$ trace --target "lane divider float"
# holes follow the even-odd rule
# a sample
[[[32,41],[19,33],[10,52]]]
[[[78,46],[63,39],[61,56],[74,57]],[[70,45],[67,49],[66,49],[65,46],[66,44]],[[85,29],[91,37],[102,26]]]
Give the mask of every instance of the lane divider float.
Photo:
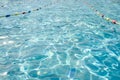
[[[30,13],[32,12],[42,10],[40,9],[45,8],[51,5],[55,4],[59,2],[58,0],[54,1],[56,2],[52,2],[49,4],[45,5],[42,7],[41,7],[34,9],[26,11],[21,12],[17,12],[13,14],[9,14],[1,16],[0,17],[1,18],[7,18],[12,16],[16,16],[25,14]]]
[[[84,5],[85,4],[91,9],[99,16],[103,18],[105,20],[114,24],[120,25],[120,21],[119,23],[118,21],[105,16],[105,15],[100,12],[93,7],[95,6],[93,6],[88,3],[84,1]]]

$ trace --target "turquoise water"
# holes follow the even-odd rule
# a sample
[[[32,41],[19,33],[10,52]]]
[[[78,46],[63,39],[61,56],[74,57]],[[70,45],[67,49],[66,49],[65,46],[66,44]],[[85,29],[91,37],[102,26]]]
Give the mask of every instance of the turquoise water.
[[[47,5],[54,2],[57,0],[0,0],[0,16],[11,14],[18,12],[28,11],[35,8],[42,7],[42,9],[38,11],[35,11],[29,14],[7,17],[9,18],[0,18],[0,80],[120,80],[120,25],[113,24],[107,21],[96,15],[94,11],[91,10],[89,6],[85,5],[84,2],[85,1],[89,3],[106,16],[114,19],[120,21],[120,0],[59,0],[56,4]],[[42,6],[48,5],[46,8]]]

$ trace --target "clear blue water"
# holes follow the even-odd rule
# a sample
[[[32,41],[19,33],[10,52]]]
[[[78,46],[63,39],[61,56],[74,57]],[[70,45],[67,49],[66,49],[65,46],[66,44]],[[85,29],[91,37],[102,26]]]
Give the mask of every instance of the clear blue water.
[[[59,2],[55,4],[49,6],[38,11],[23,15],[8,17],[10,18],[0,18],[0,80],[120,80],[120,25],[116,25],[106,21],[101,18],[95,14],[95,12],[91,10],[88,6],[84,4],[84,1],[88,2],[105,15],[116,20],[120,21],[120,0],[59,0]],[[41,7],[57,0],[0,0],[0,16],[17,12],[27,11],[36,8]]]

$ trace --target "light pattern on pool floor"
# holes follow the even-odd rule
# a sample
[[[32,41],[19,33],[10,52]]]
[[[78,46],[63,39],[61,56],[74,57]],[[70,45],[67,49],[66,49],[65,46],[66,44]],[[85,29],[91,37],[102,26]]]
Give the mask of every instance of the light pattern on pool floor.
[[[53,4],[41,9],[41,10],[37,11],[27,14],[16,16],[12,16],[8,18],[0,18],[0,80],[119,80],[120,78],[120,26],[111,23],[104,20],[100,17],[95,14],[89,7],[84,4],[84,0],[59,0],[58,3]],[[14,14],[16,12],[20,12],[27,11],[41,7],[51,3],[55,2],[56,0],[17,0],[0,0],[0,15]],[[104,14],[116,20],[120,21],[120,4],[119,0],[113,1],[115,0],[104,1],[106,0],[85,0],[92,5],[98,10]]]

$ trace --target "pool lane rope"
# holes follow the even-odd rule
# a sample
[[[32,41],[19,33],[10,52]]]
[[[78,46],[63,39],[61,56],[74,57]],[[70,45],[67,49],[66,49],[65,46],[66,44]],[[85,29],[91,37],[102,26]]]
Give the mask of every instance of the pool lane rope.
[[[42,7],[41,7],[27,11],[21,12],[17,12],[13,14],[9,14],[2,16],[0,16],[0,18],[4,18],[4,17],[8,18],[8,17],[21,15],[29,13],[36,11],[38,11],[42,9],[44,7],[44,8],[54,4],[58,3],[59,0],[56,0],[56,1],[49,4],[50,5],[46,5]],[[120,22],[117,21],[108,17],[107,17],[103,14],[97,10],[91,5],[84,1],[84,5],[85,3],[89,8],[90,6],[90,10],[91,8],[97,15],[101,17],[105,20],[114,24],[116,24],[120,25]]]
[[[120,25],[120,21],[119,23],[118,21],[105,16],[105,15],[100,12],[93,7],[95,6],[93,6],[88,3],[84,1],[84,5],[85,4],[91,9],[99,16],[101,17],[105,20],[112,23],[113,24],[115,24]]]
[[[1,16],[0,17],[1,18],[7,18],[12,16],[16,16],[25,14],[30,13],[32,12],[42,10],[40,9],[45,8],[51,5],[55,4],[59,2],[59,0],[54,1],[56,2],[52,2],[49,4],[45,5],[42,7],[41,7],[34,9],[26,11],[21,12],[17,12],[13,14],[9,14]]]

